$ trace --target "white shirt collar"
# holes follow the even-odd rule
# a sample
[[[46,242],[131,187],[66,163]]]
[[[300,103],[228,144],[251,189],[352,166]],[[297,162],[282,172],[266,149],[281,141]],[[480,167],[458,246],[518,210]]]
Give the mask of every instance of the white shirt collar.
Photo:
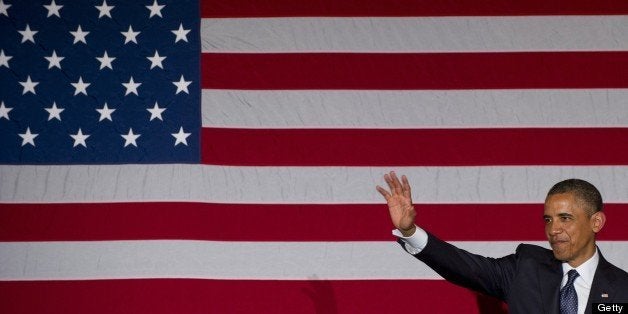
[[[582,264],[575,268],[579,275],[579,277],[583,279],[589,287],[591,286],[597,267],[599,263],[599,256],[597,246],[594,255]],[[563,282],[566,282],[567,272],[574,268],[570,266],[567,262],[562,262],[563,276]]]

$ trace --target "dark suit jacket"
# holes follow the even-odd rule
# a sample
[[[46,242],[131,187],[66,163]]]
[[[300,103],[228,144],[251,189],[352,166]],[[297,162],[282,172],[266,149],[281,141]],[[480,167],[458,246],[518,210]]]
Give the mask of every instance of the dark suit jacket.
[[[510,313],[559,313],[559,290],[562,277],[562,263],[554,258],[552,251],[535,245],[521,244],[516,248],[516,253],[500,258],[489,258],[467,252],[439,239],[428,233],[428,243],[422,251],[414,256],[426,264],[447,280],[458,285],[493,296],[505,301],[508,305]],[[622,270],[606,261],[598,250],[600,258],[594,277],[585,313],[591,313],[591,303],[628,303],[628,273]],[[398,240],[403,245],[404,241]]]

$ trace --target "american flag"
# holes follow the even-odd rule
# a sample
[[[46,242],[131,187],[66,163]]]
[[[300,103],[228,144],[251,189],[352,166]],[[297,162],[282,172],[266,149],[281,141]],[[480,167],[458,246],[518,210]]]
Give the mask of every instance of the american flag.
[[[410,177],[420,226],[466,249],[489,256],[509,255],[520,242],[545,245],[541,206],[547,190],[562,178],[579,177],[594,183],[604,195],[609,221],[598,239],[602,254],[617,266],[628,270],[628,144],[628,1],[421,1],[399,0],[226,1],[0,0],[0,312],[5,313],[261,313],[396,313],[410,309],[432,313],[491,313],[503,311],[500,302],[452,285],[406,253],[394,242],[386,206],[375,188],[390,169]]]

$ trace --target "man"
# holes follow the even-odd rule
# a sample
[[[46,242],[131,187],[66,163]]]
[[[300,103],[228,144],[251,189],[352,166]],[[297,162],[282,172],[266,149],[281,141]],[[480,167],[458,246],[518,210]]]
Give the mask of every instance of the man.
[[[405,175],[400,179],[392,172],[383,176],[391,191],[377,185],[377,189],[386,199],[393,224],[397,229],[392,232],[399,237],[398,242],[411,254],[434,270],[448,281],[498,298],[508,303],[510,313],[592,313],[592,303],[628,303],[628,274],[605,260],[595,244],[595,238],[606,222],[606,217],[602,209],[602,199],[598,190],[591,184],[583,180],[572,179],[559,182],[548,192],[544,208],[545,232],[552,250],[533,245],[520,244],[514,254],[499,258],[489,258],[467,252],[439,239],[415,225],[416,211],[412,203],[410,185]]]

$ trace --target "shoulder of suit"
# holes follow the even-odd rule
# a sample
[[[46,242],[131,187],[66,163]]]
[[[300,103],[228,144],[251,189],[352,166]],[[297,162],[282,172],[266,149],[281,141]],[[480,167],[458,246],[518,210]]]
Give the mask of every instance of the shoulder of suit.
[[[616,279],[620,279],[628,283],[628,272],[622,269],[607,261],[602,257],[601,263],[603,263],[605,270],[613,273],[613,275]]]
[[[517,246],[516,253],[517,255],[522,256],[532,255],[538,257],[542,257],[553,258],[553,254],[551,250],[547,249],[537,245],[527,244],[520,244]]]

